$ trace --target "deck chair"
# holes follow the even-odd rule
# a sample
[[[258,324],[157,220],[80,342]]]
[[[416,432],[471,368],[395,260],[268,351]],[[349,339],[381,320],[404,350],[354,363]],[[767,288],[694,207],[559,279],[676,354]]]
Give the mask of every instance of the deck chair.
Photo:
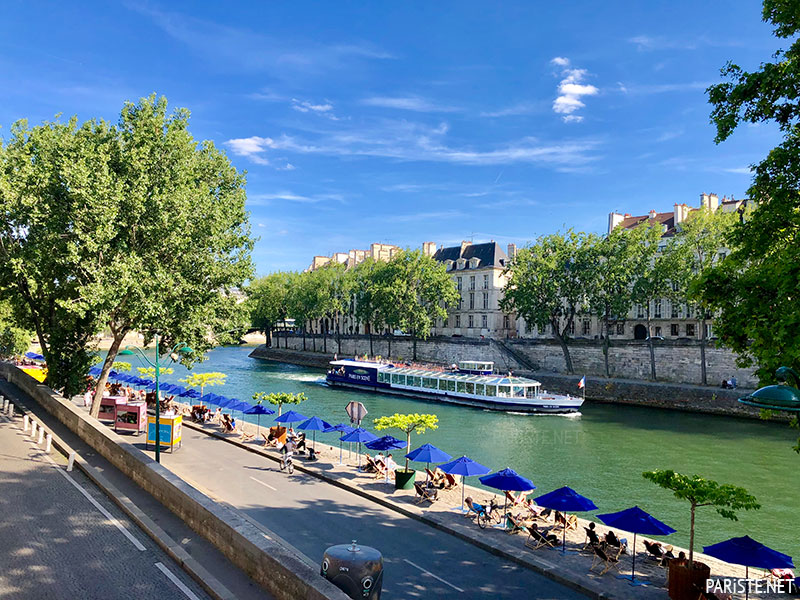
[[[432,503],[436,501],[438,496],[438,491],[434,488],[426,488],[423,484],[419,482],[415,482],[414,486],[416,494],[416,503],[420,503],[426,500]]]
[[[521,517],[508,512],[505,516],[505,528],[506,532],[510,534],[514,534],[522,531],[526,531],[525,523]]]
[[[577,530],[578,526],[578,519],[576,515],[570,513],[570,515],[556,511],[555,519],[555,523],[554,527],[560,530],[566,528],[567,531],[572,530]]]
[[[457,487],[458,483],[454,475],[448,474],[450,473],[445,473],[445,489],[451,489]]]
[[[525,543],[526,547],[533,550],[537,550],[542,547],[555,547],[557,544],[557,540],[549,538],[539,530],[530,526],[525,528],[528,531],[529,535]]]
[[[368,454],[365,454],[365,464],[361,466],[361,471],[369,473],[379,473],[380,470],[374,459]]]
[[[519,496],[515,496],[510,491],[506,491],[504,492],[507,502],[512,506],[516,506],[520,505],[524,503],[526,499],[524,493],[520,492]]]
[[[582,551],[586,551],[588,550],[593,552],[592,547],[600,545],[600,540],[596,530],[585,527],[586,536],[586,540]]]
[[[600,572],[600,576],[606,574],[609,570],[614,569],[619,573],[619,568],[618,559],[613,556],[613,554],[609,554],[604,548],[599,545],[592,547],[594,554],[592,565],[589,567],[591,572],[594,568],[596,563],[602,562],[606,567]]]
[[[664,556],[664,551],[660,543],[656,542],[650,542],[644,539],[644,544],[646,549],[648,553],[647,558],[658,561],[659,563],[663,560]]]
[[[609,551],[615,551],[617,558],[622,554],[627,552],[627,540],[618,538],[614,531],[610,530],[605,535],[604,539]],[[674,558],[674,556],[668,556],[665,558]]]

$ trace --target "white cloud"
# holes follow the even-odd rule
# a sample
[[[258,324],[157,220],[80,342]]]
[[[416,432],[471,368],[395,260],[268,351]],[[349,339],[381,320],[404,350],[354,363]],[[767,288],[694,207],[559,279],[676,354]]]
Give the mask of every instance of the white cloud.
[[[724,172],[736,174],[745,174],[749,175],[752,174],[752,169],[749,167],[739,167],[735,168],[729,168],[723,169]]]
[[[713,82],[696,82],[674,83],[646,84],[639,85],[635,84],[624,84],[618,81],[618,90],[623,93],[628,94],[653,94],[677,92],[683,92],[700,90],[704,90],[710,86]]]
[[[563,115],[562,120],[567,123],[582,122],[583,116],[572,114],[586,106],[581,97],[597,95],[599,91],[597,87],[582,82],[588,75],[587,69],[569,68],[570,63],[568,59],[561,57],[556,57],[550,63],[562,67],[561,74],[563,78],[559,84],[558,90],[559,94],[553,103],[553,112]]]
[[[690,39],[670,37],[664,36],[638,35],[628,39],[628,42],[636,45],[638,51],[677,50],[695,50],[701,47],[738,47],[743,46],[743,42],[739,39],[728,36],[716,36],[712,37],[704,35],[697,36]]]
[[[488,111],[480,113],[480,116],[492,118],[530,114],[539,113],[542,109],[541,104],[523,102],[511,106],[493,111]]]
[[[282,171],[291,171],[296,169],[296,167],[290,163],[287,162],[284,166],[280,166],[276,167],[277,170]]]
[[[419,112],[456,112],[461,110],[457,107],[437,104],[426,99],[416,96],[401,96],[397,97],[381,96],[373,96],[361,100],[361,104],[368,106],[380,107]]]
[[[331,112],[334,106],[329,102],[327,101],[323,104],[317,104],[307,101],[302,101],[292,97],[292,103],[291,108],[299,112],[306,113],[312,112],[323,115],[334,120],[338,120]]]
[[[236,155],[247,157],[254,163],[262,165],[270,165],[269,160],[262,155],[269,148],[273,147],[273,139],[256,136],[252,136],[248,138],[231,139],[223,143]]]
[[[248,196],[248,201],[252,204],[268,204],[272,201],[279,200],[304,204],[313,204],[330,201],[342,203],[345,203],[344,197],[340,194],[336,193],[330,193],[310,195],[304,195],[295,193],[287,190],[270,193],[256,194]]]

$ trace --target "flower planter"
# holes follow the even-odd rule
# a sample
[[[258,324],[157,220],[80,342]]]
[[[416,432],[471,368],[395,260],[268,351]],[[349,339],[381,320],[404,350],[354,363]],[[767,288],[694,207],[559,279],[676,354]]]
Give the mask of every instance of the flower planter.
[[[395,489],[413,489],[413,485],[415,480],[416,471],[412,470],[407,471],[397,470],[395,472]]]
[[[691,572],[688,568],[688,561],[674,559],[669,562],[668,585],[668,595],[673,600],[696,600],[699,594],[699,590],[705,591],[706,580],[710,577],[710,567],[706,564],[695,561]]]

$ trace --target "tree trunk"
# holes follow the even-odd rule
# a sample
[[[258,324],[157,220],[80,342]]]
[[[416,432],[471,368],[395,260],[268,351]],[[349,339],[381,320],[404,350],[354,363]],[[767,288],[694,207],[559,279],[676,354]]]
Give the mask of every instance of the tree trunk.
[[[568,374],[574,374],[573,366],[567,342],[565,337],[559,330],[558,326],[552,323],[550,324],[553,325],[553,335],[559,343],[561,347],[564,356],[565,364],[566,369]]]
[[[695,515],[696,507],[694,503],[691,506],[690,533],[689,556],[688,568],[691,574],[693,567],[693,553],[695,530]]]
[[[326,325],[325,324],[322,328],[323,342],[323,353],[327,354],[327,329],[328,329]]]
[[[374,355],[373,348],[373,338],[372,329],[370,328],[369,338],[369,342],[370,354],[373,355]]]
[[[415,333],[412,333],[413,358],[412,360],[416,361],[417,359],[417,338]]]
[[[98,379],[90,411],[90,415],[95,418],[99,416],[99,411],[104,389],[112,366],[121,345],[123,339],[127,333],[127,329],[116,332],[112,331],[114,338],[103,365],[100,376]]]
[[[701,381],[703,385],[707,385],[707,376],[706,355],[705,351],[706,347],[706,322],[704,310],[701,307],[701,337],[700,346],[701,368]]]
[[[651,377],[653,381],[657,381],[656,369],[653,343],[651,327],[651,320],[649,302],[648,303],[646,315],[647,319],[648,344],[650,356],[651,373]]]
[[[340,356],[342,352],[341,347],[341,328],[340,317],[337,317],[337,322],[336,327],[337,339],[338,353]]]
[[[610,377],[609,357],[610,339],[610,323],[608,317],[606,317],[605,322],[605,337],[603,341],[603,349],[605,368],[606,377]]]
[[[303,351],[306,351],[306,331],[307,323],[304,323],[303,328]]]
[[[272,346],[272,329],[270,326],[266,331],[266,344],[267,348]]]
[[[406,455],[410,454],[411,450],[410,451],[410,446],[411,432],[407,432],[407,450]],[[405,469],[405,471],[408,472],[409,460],[406,456]]]
[[[392,336],[391,333],[388,337],[388,349],[389,355],[391,358],[391,348]]]

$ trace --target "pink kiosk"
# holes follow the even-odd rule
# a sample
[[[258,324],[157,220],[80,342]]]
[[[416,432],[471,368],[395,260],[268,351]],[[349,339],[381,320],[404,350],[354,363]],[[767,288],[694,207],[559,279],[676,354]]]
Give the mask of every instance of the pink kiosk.
[[[101,403],[97,419],[104,423],[113,424],[116,422],[116,408],[118,404],[124,404],[128,401],[126,396],[106,396],[101,399]]]
[[[114,425],[115,432],[122,430],[135,432],[137,436],[142,432],[147,432],[147,404],[143,401],[135,402],[116,404],[116,417]]]

